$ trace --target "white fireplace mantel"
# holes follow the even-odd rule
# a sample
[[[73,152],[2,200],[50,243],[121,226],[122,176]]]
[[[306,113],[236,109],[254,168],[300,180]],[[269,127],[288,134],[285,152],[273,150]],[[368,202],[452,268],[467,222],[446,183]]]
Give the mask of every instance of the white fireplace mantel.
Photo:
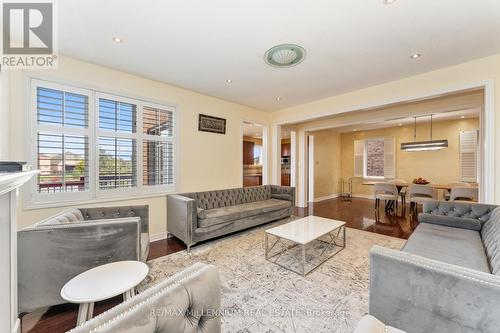
[[[2,302],[0,302],[0,332],[6,332],[19,333],[19,327],[17,293],[17,222],[16,218],[19,188],[25,183],[29,181],[39,171],[26,171],[28,172],[4,173],[0,173],[0,273],[0,293],[2,296]]]

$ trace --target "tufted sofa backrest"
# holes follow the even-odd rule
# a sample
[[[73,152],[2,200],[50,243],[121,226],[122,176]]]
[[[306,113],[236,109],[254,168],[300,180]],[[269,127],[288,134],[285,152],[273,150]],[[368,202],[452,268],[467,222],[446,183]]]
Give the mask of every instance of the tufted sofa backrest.
[[[181,195],[197,200],[197,207],[201,209],[209,209],[226,207],[241,204],[271,199],[271,185],[260,186],[228,189],[211,191],[187,193]]]
[[[478,220],[483,224],[489,219],[492,212],[497,206],[495,205],[491,205],[475,203],[452,202],[440,201],[431,201],[423,203],[423,213],[434,215],[449,216],[449,217],[466,218]]]
[[[481,235],[486,252],[489,260],[490,266],[492,273],[496,275],[500,275],[500,206],[499,208],[494,209],[488,221],[484,225],[481,231]]]

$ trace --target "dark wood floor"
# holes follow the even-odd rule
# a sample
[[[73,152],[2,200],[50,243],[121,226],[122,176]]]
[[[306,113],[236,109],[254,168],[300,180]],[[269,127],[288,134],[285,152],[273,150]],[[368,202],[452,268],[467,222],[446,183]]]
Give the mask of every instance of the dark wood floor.
[[[381,206],[379,220],[376,222],[373,200],[355,198],[351,201],[343,201],[339,199],[332,199],[310,204],[308,208],[296,208],[295,215],[300,216],[312,215],[345,221],[349,227],[386,235],[407,239],[416,227],[416,222],[412,222],[409,216],[409,209],[405,209],[405,215],[399,210],[399,216],[387,216]],[[53,333],[64,332],[72,328],[76,325],[78,306],[73,304],[55,306],[24,315],[22,319],[22,332],[38,333],[45,332]],[[185,249],[184,243],[174,238],[151,242],[149,260],[170,254]],[[94,315],[99,314],[116,305],[122,301],[121,296],[95,304]]]

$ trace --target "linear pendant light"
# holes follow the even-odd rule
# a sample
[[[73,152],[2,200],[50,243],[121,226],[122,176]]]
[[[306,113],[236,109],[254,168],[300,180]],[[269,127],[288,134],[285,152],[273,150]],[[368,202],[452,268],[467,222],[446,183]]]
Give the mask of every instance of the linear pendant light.
[[[431,121],[430,132],[430,141],[416,141],[416,123],[417,117],[414,117],[414,141],[412,142],[401,143],[401,150],[412,152],[417,151],[429,151],[440,150],[448,147],[448,139],[438,140],[432,140],[432,121],[433,115],[430,116]]]

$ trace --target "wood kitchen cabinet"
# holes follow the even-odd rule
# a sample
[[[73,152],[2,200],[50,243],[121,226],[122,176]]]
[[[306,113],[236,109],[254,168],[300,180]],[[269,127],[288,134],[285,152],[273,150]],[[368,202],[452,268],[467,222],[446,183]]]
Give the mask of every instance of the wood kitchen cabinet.
[[[290,186],[290,174],[281,174],[281,186]]]
[[[252,142],[247,141],[243,141],[243,164],[246,165],[253,165],[254,163],[254,143]]]
[[[257,186],[262,185],[262,176],[260,175],[249,175],[243,177],[243,185],[244,187],[253,186]]]
[[[289,143],[285,143],[287,144],[281,144],[281,157],[290,156],[291,154],[291,144]]]

